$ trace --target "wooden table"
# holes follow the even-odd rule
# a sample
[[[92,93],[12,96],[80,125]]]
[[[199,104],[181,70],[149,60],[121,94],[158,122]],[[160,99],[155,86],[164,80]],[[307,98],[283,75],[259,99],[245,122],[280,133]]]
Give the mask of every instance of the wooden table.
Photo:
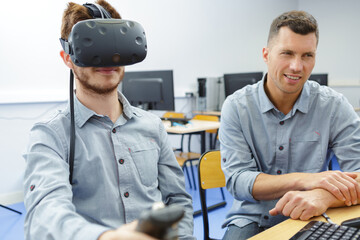
[[[269,229],[248,239],[255,240],[273,239],[280,240],[287,240],[291,238],[298,231],[308,223],[309,221],[314,220],[322,221],[326,222],[325,218],[321,216],[312,218],[308,221],[295,220],[289,219],[285,221],[280,223]],[[353,218],[360,217],[360,205],[356,205],[356,206],[336,208],[328,209],[326,213],[334,223],[339,224],[344,221]]]

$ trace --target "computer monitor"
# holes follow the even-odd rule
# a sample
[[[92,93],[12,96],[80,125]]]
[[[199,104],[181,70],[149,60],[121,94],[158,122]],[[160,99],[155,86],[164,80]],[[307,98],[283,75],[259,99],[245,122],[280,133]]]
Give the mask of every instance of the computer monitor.
[[[120,83],[119,89],[133,106],[139,107],[145,110],[158,110],[173,111],[175,110],[174,103],[173,75],[173,70],[161,70],[159,71],[143,71],[125,72],[125,74],[121,85]]]
[[[249,72],[247,73],[242,73],[224,74],[224,79],[225,97],[226,97],[232,94],[237,90],[242,88],[247,85],[256,83],[257,82],[261,80],[263,76],[263,72]]]
[[[309,80],[313,80],[317,82],[321,85],[323,85],[327,86],[328,84],[328,74],[311,74],[309,78]]]

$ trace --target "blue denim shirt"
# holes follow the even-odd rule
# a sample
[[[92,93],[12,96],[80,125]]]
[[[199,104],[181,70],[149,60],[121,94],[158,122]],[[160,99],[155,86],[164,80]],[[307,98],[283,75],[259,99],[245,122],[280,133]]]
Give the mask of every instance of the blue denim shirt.
[[[273,175],[297,172],[307,172],[314,173],[327,170],[331,153],[335,154],[342,169],[346,171],[360,171],[360,119],[344,96],[325,86],[321,86],[313,81],[306,81],[300,96],[291,110],[286,116],[274,106],[265,93],[264,80],[239,90],[227,98],[222,108],[221,119],[221,124],[219,132],[222,161],[222,168],[225,174],[227,182],[227,188],[234,197],[234,203],[228,214],[224,225],[231,223],[240,227],[252,222],[257,222],[260,226],[267,227],[272,226],[287,218],[283,216],[270,216],[268,211],[274,207],[277,201],[258,201],[253,198],[252,193],[253,184],[259,172]]]
[[[154,202],[162,201],[166,204],[179,204],[185,207],[186,213],[179,226],[179,234],[181,239],[193,239],[193,213],[191,196],[185,191],[184,177],[181,169],[168,142],[168,137],[160,118],[150,113],[131,106],[120,92],[119,99],[123,106],[123,113],[114,124],[109,117],[97,114],[80,103],[76,97],[74,102],[76,130],[75,155],[73,177],[73,186],[69,182],[69,167],[68,163],[69,151],[70,121],[69,106],[64,111],[60,111],[49,120],[35,124],[31,131],[28,150],[24,157],[27,163],[24,179],[25,204],[27,211],[25,222],[25,238],[29,240],[34,239],[53,239],[70,240],[97,239],[104,231],[117,228],[123,224],[129,223],[138,218],[141,212],[150,208]]]

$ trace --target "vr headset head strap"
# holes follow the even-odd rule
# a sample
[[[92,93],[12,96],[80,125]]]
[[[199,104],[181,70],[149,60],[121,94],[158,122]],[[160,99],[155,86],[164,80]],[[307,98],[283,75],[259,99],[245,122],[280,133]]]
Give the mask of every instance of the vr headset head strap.
[[[90,3],[86,3],[82,5],[85,6],[88,10],[89,14],[94,18],[100,18],[104,19],[105,18],[110,19],[111,17],[110,13],[106,10],[100,5],[95,3],[94,4]],[[60,42],[65,52],[69,54],[72,54],[71,48],[69,45],[68,41],[65,39],[59,38]]]
[[[85,6],[88,10],[89,14],[94,18],[111,18],[111,17],[110,13],[106,10],[100,5],[98,4],[86,3],[82,5]]]

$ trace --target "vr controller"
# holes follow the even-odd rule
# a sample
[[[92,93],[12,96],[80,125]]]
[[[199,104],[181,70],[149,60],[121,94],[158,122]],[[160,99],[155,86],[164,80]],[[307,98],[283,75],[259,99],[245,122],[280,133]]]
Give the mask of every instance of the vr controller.
[[[172,205],[159,208],[154,208],[148,211],[143,212],[140,217],[136,230],[140,232],[144,233],[158,239],[165,240],[174,240],[178,239],[178,223],[183,217],[185,212],[183,207],[178,205]]]

